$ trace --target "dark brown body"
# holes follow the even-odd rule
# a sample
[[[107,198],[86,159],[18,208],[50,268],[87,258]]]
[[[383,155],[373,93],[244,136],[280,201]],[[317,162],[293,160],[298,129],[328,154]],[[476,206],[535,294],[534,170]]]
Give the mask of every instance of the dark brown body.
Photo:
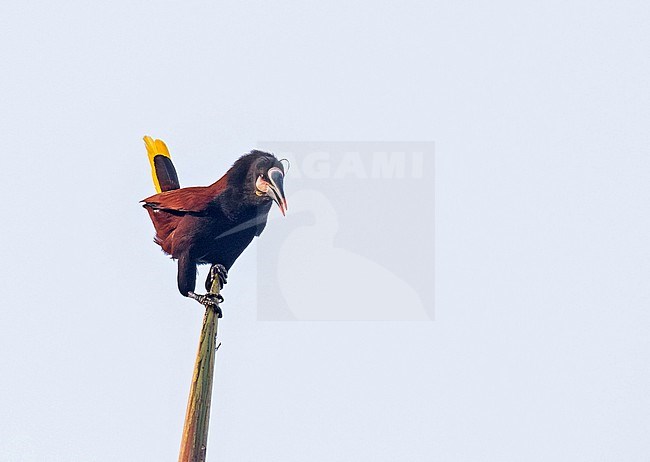
[[[196,265],[201,264],[221,264],[229,271],[236,260],[255,237],[260,235],[265,226],[272,203],[270,197],[257,195],[254,190],[255,178],[250,179],[249,164],[253,154],[249,154],[241,159],[217,182],[207,187],[190,187],[163,192],[150,197],[143,201],[156,230],[155,242],[160,245],[164,252],[178,260],[178,289],[185,296],[194,291],[196,280]],[[273,156],[271,162],[277,162]]]

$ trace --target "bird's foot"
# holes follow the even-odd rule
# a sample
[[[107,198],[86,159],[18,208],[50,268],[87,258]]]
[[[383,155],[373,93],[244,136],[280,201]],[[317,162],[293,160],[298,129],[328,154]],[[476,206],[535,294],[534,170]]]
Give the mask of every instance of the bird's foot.
[[[223,317],[222,311],[219,305],[221,303],[224,301],[223,297],[219,294],[208,293],[203,295],[196,294],[193,292],[189,292],[188,297],[193,299],[203,305],[207,308],[213,308],[217,313],[219,318]]]
[[[224,285],[227,284],[228,272],[224,266],[220,264],[215,264],[211,266],[208,276],[206,280],[206,289],[209,293],[211,291],[214,282],[217,277],[219,278],[219,286],[220,290],[223,289]]]

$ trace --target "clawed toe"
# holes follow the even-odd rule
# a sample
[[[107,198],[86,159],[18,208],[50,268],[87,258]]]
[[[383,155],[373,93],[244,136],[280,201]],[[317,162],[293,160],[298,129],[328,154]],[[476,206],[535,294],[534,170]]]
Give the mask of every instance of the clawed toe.
[[[208,293],[206,294],[200,295],[190,292],[188,296],[203,305],[207,308],[209,307],[214,309],[218,313],[218,317],[221,318],[222,316],[222,311],[219,305],[221,303],[224,301],[223,297],[219,294]]]
[[[206,289],[209,293],[212,289],[212,286],[216,278],[218,277],[219,283],[219,287],[221,290],[226,283],[227,285],[228,272],[224,266],[220,264],[213,264],[210,269],[209,274],[206,280]]]

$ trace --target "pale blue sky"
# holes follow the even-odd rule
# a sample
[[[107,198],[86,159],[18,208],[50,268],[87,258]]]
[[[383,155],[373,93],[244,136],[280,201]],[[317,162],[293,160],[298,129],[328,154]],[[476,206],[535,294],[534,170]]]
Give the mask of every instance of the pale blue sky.
[[[2,218],[0,250],[0,461],[175,461],[202,314],[199,306],[177,295],[174,265],[152,244],[152,226],[137,202],[153,192],[141,137],[146,133],[168,141],[184,185],[213,182],[236,157],[260,141],[436,141],[436,322],[358,323],[257,322],[255,251],[243,255],[227,287],[216,376],[209,459],[227,461],[584,461],[601,460],[646,461],[650,450],[649,353],[650,297],[649,230],[650,119],[648,3],[640,1],[342,2],[2,2],[0,6],[0,134]],[[398,311],[400,293],[390,294]]]

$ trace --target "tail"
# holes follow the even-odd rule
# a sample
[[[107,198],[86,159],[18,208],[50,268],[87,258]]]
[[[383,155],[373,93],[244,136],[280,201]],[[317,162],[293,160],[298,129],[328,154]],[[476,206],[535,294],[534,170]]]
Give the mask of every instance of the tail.
[[[151,165],[153,182],[157,192],[159,193],[180,188],[180,184],[178,178],[177,173],[173,164],[168,150],[165,144],[162,140],[155,140],[149,136],[145,136],[144,140],[149,160]]]

